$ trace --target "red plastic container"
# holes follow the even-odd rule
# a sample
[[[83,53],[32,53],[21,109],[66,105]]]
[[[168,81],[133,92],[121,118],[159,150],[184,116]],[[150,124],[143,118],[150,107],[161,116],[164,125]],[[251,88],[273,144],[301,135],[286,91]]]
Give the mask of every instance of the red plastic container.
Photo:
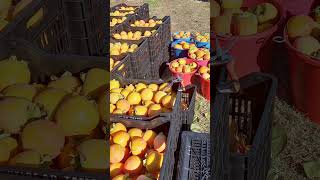
[[[182,78],[182,82],[181,83],[183,87],[185,87],[191,84],[192,84],[192,79],[197,71],[199,67],[198,63],[195,60],[191,59],[186,59],[186,63],[196,62],[195,63],[197,64],[197,68],[193,71],[189,73],[178,73],[173,70],[175,69],[172,69],[171,65],[172,61],[169,65],[169,68],[171,72],[174,77],[180,77]]]
[[[300,15],[305,14],[305,15],[309,14],[310,10],[311,7],[314,1],[315,0],[275,0],[283,7],[284,7],[289,16],[294,15]]]
[[[211,44],[215,50],[215,39],[218,38],[220,45],[220,47],[224,49],[229,48],[233,41],[235,41],[234,45],[230,50],[231,55],[235,58],[236,72],[240,78],[253,72],[260,72],[262,64],[258,61],[258,58],[260,51],[265,44],[277,30],[283,17],[283,9],[279,3],[271,1],[263,1],[251,0],[245,2],[245,7],[252,7],[262,2],[271,2],[277,7],[279,14],[278,18],[278,22],[272,27],[260,33],[254,35],[246,36],[232,36],[224,37],[211,35]]]
[[[201,95],[204,97],[209,101],[210,101],[210,80],[208,80],[204,79],[201,75],[199,75],[200,83]]]
[[[296,50],[291,44],[288,38],[287,32],[285,28],[284,33],[284,37],[286,41],[286,46],[288,50],[289,59],[290,75],[290,79],[291,93],[294,106],[299,110],[303,112],[314,122],[320,124],[320,113],[319,109],[320,105],[320,61],[310,56],[304,54]]]

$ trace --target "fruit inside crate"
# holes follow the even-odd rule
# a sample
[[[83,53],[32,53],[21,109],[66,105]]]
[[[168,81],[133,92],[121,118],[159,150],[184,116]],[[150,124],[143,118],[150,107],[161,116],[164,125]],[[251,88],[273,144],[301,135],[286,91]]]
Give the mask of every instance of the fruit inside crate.
[[[121,26],[123,28],[118,28],[113,30],[112,34],[112,38],[118,40],[122,40],[133,41],[140,40],[145,38],[149,38],[156,35],[156,33],[159,33],[159,27],[153,28],[148,29],[150,28],[133,27]]]
[[[16,104],[16,109],[11,109],[1,108],[2,113],[9,113],[8,118],[2,118],[0,121],[0,127],[2,135],[9,134],[0,141],[9,141],[13,143],[13,148],[1,147],[9,152],[7,159],[3,160],[4,164],[0,166],[0,173],[18,174],[24,176],[35,176],[40,177],[47,176],[56,177],[99,178],[103,177],[107,168],[107,164],[103,160],[105,158],[107,143],[105,139],[105,133],[102,129],[102,122],[107,118],[103,111],[105,106],[106,88],[104,84],[108,73],[105,69],[106,65],[106,61],[90,61],[93,59],[76,56],[66,56],[50,55],[36,49],[31,48],[30,44],[22,44],[22,47],[12,48],[8,55],[8,59],[0,61],[2,70],[0,86],[3,94],[0,101],[0,106],[8,106],[4,103],[9,103]],[[94,160],[96,154],[102,161],[101,166],[92,167],[88,164],[83,163],[83,158]],[[65,73],[64,76],[58,77],[50,80],[50,76],[59,74],[65,71],[71,71],[73,75]],[[92,154],[88,148],[94,146],[101,151]],[[66,113],[74,115],[80,113],[84,119],[75,116],[70,119]],[[99,104],[100,109],[92,104],[89,100],[89,98]],[[70,61],[75,62],[81,62],[75,66],[70,66]],[[98,84],[92,86],[92,79],[98,80]],[[82,81],[80,77],[81,72],[86,73]],[[71,126],[67,127],[64,121],[69,121]],[[19,59],[9,58],[10,55],[15,55]],[[22,116],[13,118],[19,111]],[[24,105],[28,107],[28,111],[23,110]],[[47,99],[54,97],[54,102]],[[32,162],[26,157],[33,157]],[[2,81],[6,79],[13,79],[9,81]],[[18,41],[15,45],[21,45]],[[17,103],[23,104],[17,107]],[[76,61],[71,61],[74,57]],[[6,145],[1,142],[1,146]]]
[[[163,19],[160,19],[155,16],[151,17],[152,18],[147,18],[143,19],[135,16],[136,17],[134,17],[128,21],[126,25],[132,27],[139,27],[150,28],[154,28],[161,25],[163,23]]]
[[[141,18],[148,18],[149,16],[149,7],[147,3],[144,4],[140,6],[132,6],[122,3],[123,4],[118,4],[118,5],[113,7],[109,10],[111,10],[110,16],[117,15],[120,13],[126,13],[130,12],[130,13],[135,15]]]
[[[130,57],[127,55],[123,55],[121,56],[114,56],[110,57],[110,68],[111,74],[117,74],[121,76],[122,77],[127,78],[125,77],[130,77]]]
[[[127,80],[115,77],[117,78],[110,81],[110,107],[111,119],[133,119],[139,122],[145,121],[149,121],[158,117],[165,117],[169,118],[178,112],[180,108],[181,97],[180,86],[178,82],[171,81],[155,80],[149,80],[135,79]]]
[[[126,120],[122,119],[123,120],[112,121],[111,119],[112,126],[110,130],[111,135],[110,138],[110,142],[112,142],[110,149],[110,160],[111,164],[110,169],[110,173],[111,177],[120,176],[121,178],[125,174],[131,178],[135,178],[143,172],[149,175],[153,178],[162,180],[172,178],[173,174],[174,160],[174,154],[177,144],[179,125],[173,121],[157,119],[152,122],[142,124],[135,121]],[[127,150],[131,149],[131,153],[125,157],[123,153]],[[125,142],[125,149],[118,145]],[[129,169],[132,164],[137,168]],[[128,141],[118,141],[122,139],[127,139]],[[145,161],[145,166],[141,165]]]
[[[132,41],[118,40],[109,40],[111,41],[110,46],[110,53],[111,57],[113,56],[117,56],[123,54],[123,55],[129,52],[128,54],[130,58],[130,68],[128,68],[130,71],[131,78],[135,78],[144,79],[150,77],[151,66],[149,50],[148,49],[148,44],[147,40]]]

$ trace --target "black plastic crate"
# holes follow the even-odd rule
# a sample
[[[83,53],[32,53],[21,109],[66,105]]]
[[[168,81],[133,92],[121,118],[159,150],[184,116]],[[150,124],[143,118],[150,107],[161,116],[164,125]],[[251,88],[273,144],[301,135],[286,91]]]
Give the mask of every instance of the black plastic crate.
[[[184,88],[186,89],[182,92],[181,109],[181,118],[183,130],[189,130],[194,118],[194,114],[196,97],[197,87],[194,85],[190,85],[188,86]]]
[[[171,20],[170,16],[165,16],[163,19],[162,28],[163,26],[162,30],[163,28],[162,34],[163,32],[162,36],[163,40],[162,41],[164,45],[169,45],[171,42]]]
[[[104,56],[103,58],[79,56],[75,55],[55,55],[49,54],[42,50],[36,47],[32,43],[25,40],[19,39],[21,40],[9,41],[9,50],[5,52],[7,57],[12,55],[27,62],[31,72],[32,76],[32,82],[38,82],[46,84],[50,78],[51,75],[60,75],[66,71],[79,75],[81,72],[85,72],[90,69],[95,67],[105,69],[108,64]],[[36,168],[18,167],[0,165],[0,174],[18,175],[20,177],[24,177],[24,179],[32,178],[53,179],[88,179],[103,180],[107,178],[107,173],[92,173],[76,171],[61,171],[53,169],[40,169]]]
[[[220,150],[225,151],[225,144],[231,145],[227,149],[230,157],[229,161],[230,179],[249,180],[254,180],[259,179],[263,180],[267,178],[267,174],[271,163],[271,128],[273,115],[274,101],[276,95],[277,83],[273,77],[262,73],[254,73],[244,77],[240,80],[241,90],[238,94],[218,94],[215,103],[216,112],[214,112],[214,121],[211,122],[219,123],[224,122],[229,124],[227,130],[229,138],[224,143],[219,143],[214,151]],[[250,149],[240,148],[233,149],[233,144],[236,143],[234,136],[234,132],[238,132],[238,136],[245,136],[247,140],[247,144],[251,145]],[[223,134],[226,132],[223,129]]]
[[[128,43],[129,45],[133,44],[137,44],[139,46],[138,47],[135,51],[131,53],[127,53],[130,58],[130,72],[131,78],[138,79],[145,79],[150,78],[151,71],[151,67],[150,56],[148,46],[148,41],[143,39],[142,39],[138,41],[115,40],[112,40],[111,43],[121,42],[122,43]],[[123,54],[119,56],[123,56],[127,54]]]
[[[149,58],[150,68],[149,72],[151,80],[152,79],[159,79],[160,77],[161,72],[160,71],[160,67],[163,63],[163,45],[161,39],[162,41],[162,26],[159,26],[154,28],[134,27],[127,26],[124,24],[119,26],[113,30],[111,36],[116,33],[120,34],[122,31],[129,32],[129,31],[134,32],[138,31],[142,32],[142,36],[146,31],[150,31],[155,30],[155,32],[149,37],[140,38],[148,42],[147,43],[147,50],[150,56]],[[141,40],[135,41],[137,40],[120,40],[118,41],[129,42],[138,42]]]
[[[181,135],[181,144],[180,149],[179,160],[177,166],[177,176],[176,180],[211,180],[211,174],[210,169],[211,161],[210,156],[211,158],[210,143],[210,135],[203,133],[198,133],[187,131],[183,131]]]
[[[69,36],[67,31],[66,22],[66,18],[63,9],[63,4],[62,0],[57,0],[53,1],[47,0],[34,0],[24,9],[17,15],[4,31],[2,35],[4,35],[7,39],[7,43],[9,39],[18,37],[26,39],[45,51],[49,53],[64,53],[68,51],[69,47]],[[41,20],[30,27],[27,27],[28,22],[35,14],[43,12],[43,16]]]
[[[229,129],[228,117],[226,116],[227,112],[226,108],[228,100],[228,96],[218,93],[214,97],[215,99],[213,104],[210,108],[212,113],[210,121],[210,136],[216,138],[211,138],[210,145],[211,143],[211,163],[212,161],[211,168],[211,176],[213,180],[229,180],[229,156],[230,158],[229,151],[229,134],[228,127]]]
[[[98,32],[92,34],[86,37],[78,38],[74,38],[70,39],[70,54],[76,54],[86,56],[101,56],[106,53],[104,49],[108,46],[106,42],[108,41],[104,41],[105,33],[106,32],[102,30],[98,30]]]
[[[241,154],[232,152],[230,155],[230,161],[231,179],[236,177],[240,179],[249,180],[259,179],[263,180],[266,179],[271,163],[271,132],[274,104],[277,87],[277,81],[272,77],[268,75],[256,73],[245,77],[240,81],[241,85],[241,92],[230,96],[229,105],[229,117],[236,122],[238,131],[247,136],[249,142],[252,146],[249,151]]]
[[[111,74],[116,74],[114,75],[119,76],[123,78],[129,78],[131,77],[131,73],[130,66],[131,66],[130,61],[130,57],[129,55],[125,55],[121,57],[119,57],[115,56],[111,57],[114,61],[115,62],[120,61],[120,63],[115,66],[111,71]]]
[[[162,117],[149,121],[141,122],[134,120],[120,119],[114,120],[110,119],[110,123],[122,123],[128,128],[138,128],[146,130],[147,129],[151,129],[156,131],[157,132],[164,132],[164,133],[167,137],[166,151],[165,152],[161,170],[160,171],[160,175],[159,180],[170,180],[174,179],[173,177],[175,162],[175,157],[174,155],[178,145],[179,134],[181,127],[181,123],[175,119],[170,119]]]
[[[70,44],[71,48],[70,53],[76,53],[82,55],[92,55],[96,56],[98,55],[102,55],[103,49],[106,45],[104,40],[108,33],[108,29],[109,24],[107,22],[108,17],[106,13],[108,9],[107,8],[107,1],[95,0],[63,0],[64,10],[65,10],[68,23],[68,30],[70,33]]]

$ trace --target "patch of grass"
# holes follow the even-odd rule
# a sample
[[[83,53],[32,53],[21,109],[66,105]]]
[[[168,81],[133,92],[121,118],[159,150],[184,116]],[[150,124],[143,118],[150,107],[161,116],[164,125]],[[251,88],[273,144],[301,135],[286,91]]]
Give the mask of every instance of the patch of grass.
[[[210,102],[208,101],[203,97],[199,94],[197,94],[196,98],[195,109],[195,113],[193,123],[191,127],[193,131],[198,132],[210,133]]]

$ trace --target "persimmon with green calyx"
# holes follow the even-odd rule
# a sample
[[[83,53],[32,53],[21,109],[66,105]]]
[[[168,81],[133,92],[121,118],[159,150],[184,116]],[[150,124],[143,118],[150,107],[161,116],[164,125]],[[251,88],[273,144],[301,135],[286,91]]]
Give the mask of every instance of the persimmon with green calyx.
[[[63,130],[66,136],[85,135],[89,135],[97,126],[100,120],[99,115],[98,108],[91,102],[83,96],[75,95],[77,96],[72,96],[65,98],[62,103],[58,107],[55,115],[55,119],[57,123]]]
[[[77,148],[80,156],[80,159],[81,167],[87,170],[91,170],[95,171],[96,170],[100,170],[104,171],[108,169],[108,164],[107,160],[109,156],[107,141],[102,139],[90,139],[81,143]]]
[[[45,114],[38,105],[24,98],[14,97],[0,97],[0,129],[1,129],[6,133],[12,134],[16,134],[20,132],[21,128],[28,122],[28,120],[39,118],[43,116]]]
[[[31,85],[27,84],[14,84],[9,86],[2,91],[2,94],[5,96],[13,96],[18,97],[25,98],[31,101],[32,101],[34,97],[37,93],[37,88]]]
[[[29,83],[31,79],[31,75],[28,65],[25,61],[18,61],[16,57],[14,56],[10,57],[10,58],[3,60],[0,61],[0,91],[9,86],[14,84],[23,83],[27,84]]]
[[[82,89],[81,94],[87,96],[95,96],[99,94],[105,90],[108,83],[109,72],[106,70],[105,69],[93,68],[94,69],[90,69],[85,75],[84,81]]]
[[[26,125],[26,127],[22,130],[21,137],[22,145],[24,149],[27,149],[34,150],[40,153],[41,156],[48,156],[50,160],[51,159],[56,158],[61,152],[64,146],[65,142],[65,137],[62,129],[53,122],[48,120],[38,120],[30,123]]]
[[[47,117],[49,120],[53,119],[54,113],[56,110],[60,102],[64,99],[67,94],[67,92],[61,89],[49,88],[48,88],[38,93],[34,98],[34,102],[40,104],[43,108],[46,113],[47,113]]]
[[[18,146],[17,140],[9,136],[3,136],[6,134],[2,134],[1,136],[0,134],[0,165],[1,163],[5,163],[9,160],[10,156]]]

